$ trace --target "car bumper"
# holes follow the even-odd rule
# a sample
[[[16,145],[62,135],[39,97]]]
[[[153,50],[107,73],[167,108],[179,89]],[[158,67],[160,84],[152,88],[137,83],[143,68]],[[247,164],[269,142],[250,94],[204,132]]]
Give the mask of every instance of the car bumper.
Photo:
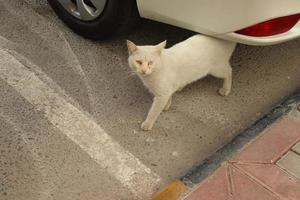
[[[214,36],[219,38],[241,43],[251,45],[263,46],[267,45],[271,45],[280,43],[294,39],[300,37],[300,21],[298,21],[298,22],[292,29],[287,32],[281,34],[265,37],[259,37],[247,36],[232,32],[224,34],[218,34],[214,35]]]
[[[187,1],[177,0],[172,0],[171,4],[169,0],[137,0],[139,11],[141,16],[147,18],[173,25],[197,32],[241,43],[253,45],[269,45],[282,42],[299,37],[300,33],[299,23],[288,32],[268,37],[258,37],[244,36],[234,32],[261,22],[276,18],[300,13],[300,0],[233,0],[191,0]]]

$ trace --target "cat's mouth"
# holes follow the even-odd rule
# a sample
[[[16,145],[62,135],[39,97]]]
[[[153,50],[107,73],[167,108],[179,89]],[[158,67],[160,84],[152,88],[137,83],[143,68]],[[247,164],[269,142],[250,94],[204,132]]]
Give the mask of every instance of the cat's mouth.
[[[144,76],[148,76],[152,73],[150,72],[142,72],[141,75]]]
[[[138,71],[140,72],[137,72],[143,76],[147,76],[153,73],[152,72],[151,70],[146,70],[148,71]]]

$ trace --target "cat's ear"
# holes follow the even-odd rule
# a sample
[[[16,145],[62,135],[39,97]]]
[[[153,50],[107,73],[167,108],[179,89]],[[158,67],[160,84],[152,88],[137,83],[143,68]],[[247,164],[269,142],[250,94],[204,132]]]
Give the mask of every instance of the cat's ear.
[[[158,49],[159,55],[161,53],[164,48],[165,50],[165,48],[167,41],[166,40],[162,42],[157,45],[156,46],[157,51]]]
[[[129,55],[131,55],[138,50],[137,46],[132,42],[129,40],[127,40],[127,46]]]

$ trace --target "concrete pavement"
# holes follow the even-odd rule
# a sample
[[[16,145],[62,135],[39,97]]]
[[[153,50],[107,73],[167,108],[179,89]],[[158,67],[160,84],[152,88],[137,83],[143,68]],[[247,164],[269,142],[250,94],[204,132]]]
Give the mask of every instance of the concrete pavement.
[[[119,36],[104,42],[89,41],[74,34],[61,23],[44,1],[26,1],[16,0],[6,1],[0,0],[0,48],[11,55],[10,65],[15,62],[49,89],[39,91],[49,95],[59,95],[59,100],[36,104],[32,99],[32,91],[37,91],[37,84],[19,84],[18,89],[2,75],[0,81],[0,147],[1,151],[0,178],[0,199],[93,199],[142,199],[143,187],[149,183],[137,181],[135,185],[140,185],[139,194],[135,194],[121,178],[126,172],[112,173],[114,167],[119,165],[114,155],[115,149],[111,148],[111,164],[104,166],[103,161],[99,162],[84,148],[68,135],[64,129],[58,128],[65,118],[60,118],[57,126],[45,112],[47,106],[50,114],[62,107],[55,107],[57,102],[72,106],[78,110],[79,115],[90,119],[110,137],[108,144],[113,141],[121,151],[140,164],[127,165],[131,169],[135,169],[139,165],[148,171],[151,177],[159,177],[152,190],[156,190],[165,184],[185,173],[187,169],[201,161],[221,147],[278,103],[299,88],[300,69],[299,64],[300,40],[295,40],[284,44],[267,47],[252,47],[239,45],[231,59],[234,73],[232,94],[225,98],[216,94],[222,82],[209,77],[189,86],[175,96],[171,110],[161,115],[153,131],[145,133],[139,129],[139,123],[144,119],[151,104],[151,97],[138,78],[132,75],[128,67],[125,39],[129,38],[139,44],[153,44],[168,38],[169,46],[186,38],[194,33],[157,23],[145,21],[138,29],[128,36]],[[73,117],[66,124],[70,129],[78,118]],[[84,135],[88,128],[78,127],[77,131]],[[109,152],[98,148],[97,153]],[[7,67],[8,72],[14,72],[12,67]],[[1,59],[0,66],[3,70],[4,63]],[[84,145],[91,146],[93,140]]]

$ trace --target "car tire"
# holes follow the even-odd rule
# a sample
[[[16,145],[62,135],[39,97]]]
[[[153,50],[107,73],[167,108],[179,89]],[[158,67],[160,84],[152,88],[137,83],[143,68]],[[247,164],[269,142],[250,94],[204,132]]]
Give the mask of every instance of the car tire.
[[[82,20],[75,17],[69,12],[65,8],[58,0],[48,0],[50,5],[61,20],[69,27],[75,32],[84,37],[89,39],[100,40],[104,39],[113,35],[119,31],[127,31],[128,28],[133,28],[132,24],[135,24],[138,20],[139,16],[136,3],[136,0],[106,0],[105,6],[100,15],[96,18],[92,20]]]

